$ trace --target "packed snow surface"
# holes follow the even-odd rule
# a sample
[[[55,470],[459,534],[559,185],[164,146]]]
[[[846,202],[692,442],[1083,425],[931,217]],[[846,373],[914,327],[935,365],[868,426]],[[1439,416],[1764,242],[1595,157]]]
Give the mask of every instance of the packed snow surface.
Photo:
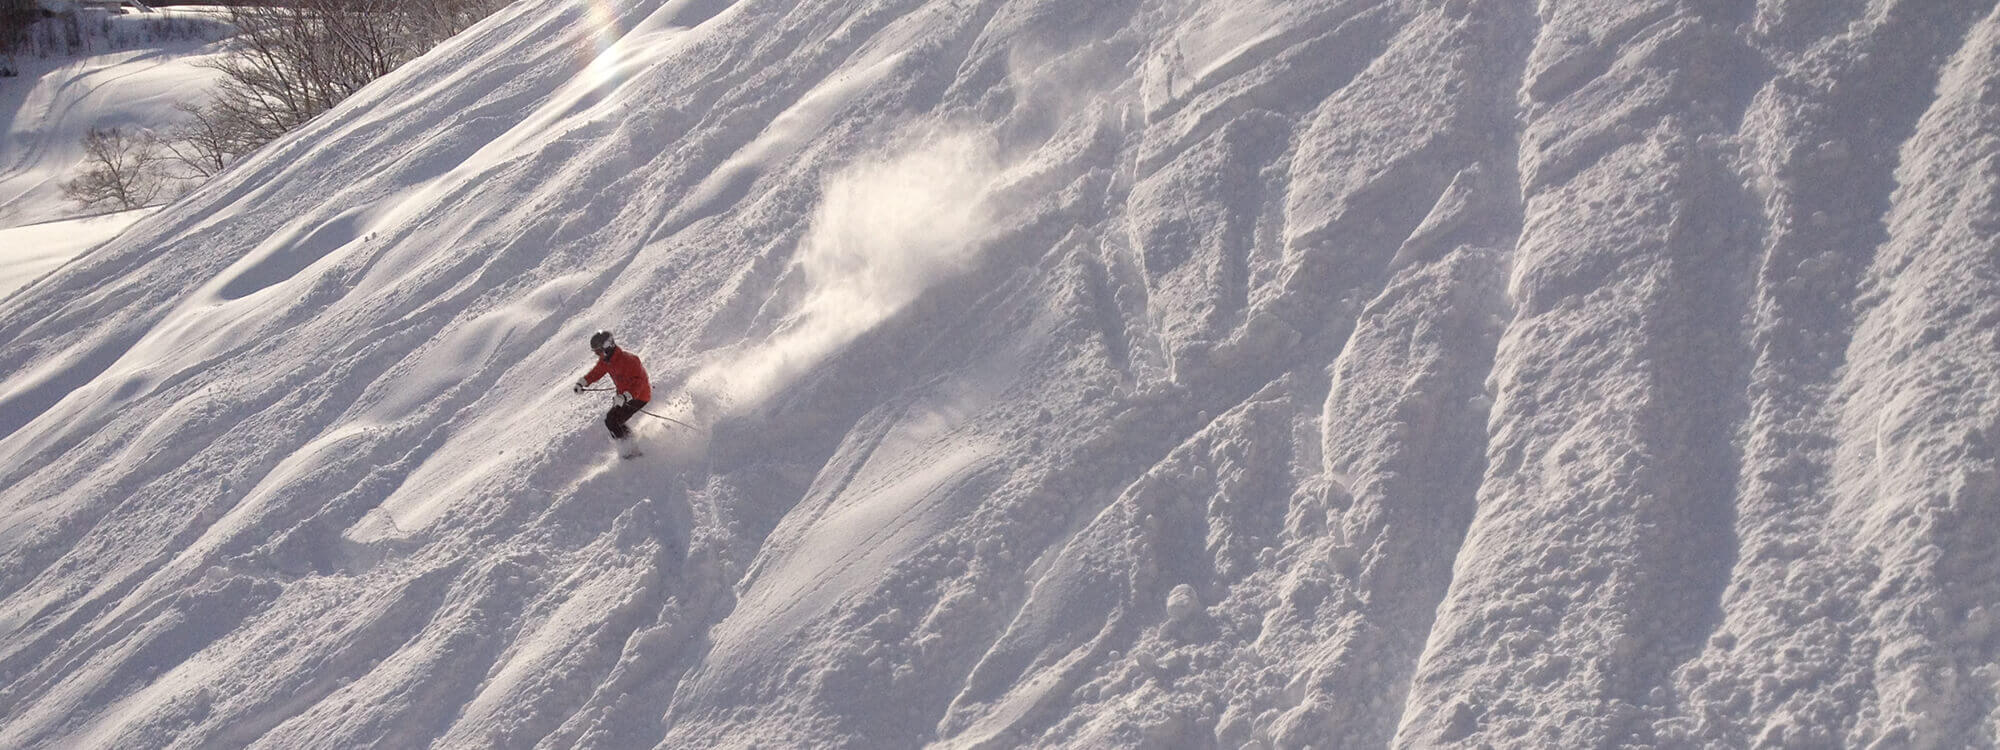
[[[2000,20],[1995,0],[1448,0],[1148,2],[1137,0],[522,0],[0,306],[0,747],[1797,747],[1963,748],[2000,745]],[[569,393],[603,327],[652,367],[658,416],[640,418],[646,457],[618,460],[598,423],[605,395]]]

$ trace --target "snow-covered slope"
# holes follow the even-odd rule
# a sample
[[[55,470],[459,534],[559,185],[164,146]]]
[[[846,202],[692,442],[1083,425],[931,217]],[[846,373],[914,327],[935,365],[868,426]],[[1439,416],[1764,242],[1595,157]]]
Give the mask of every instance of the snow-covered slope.
[[[56,269],[72,258],[113,238],[137,221],[156,212],[158,208],[147,208],[0,229],[0,247],[7,248],[0,256],[0,298]]]
[[[0,307],[0,747],[1016,747],[1992,747],[2000,732],[2000,31],[1996,2],[1596,0],[1243,2],[523,0]],[[647,458],[613,459],[596,422],[603,403],[567,391],[604,326],[653,367],[656,411],[694,426],[646,420]]]

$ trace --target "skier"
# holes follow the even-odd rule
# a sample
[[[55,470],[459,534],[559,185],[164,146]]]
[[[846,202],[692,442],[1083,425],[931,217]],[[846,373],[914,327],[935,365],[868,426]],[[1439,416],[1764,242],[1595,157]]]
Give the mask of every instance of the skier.
[[[631,432],[625,423],[649,403],[651,392],[648,374],[637,356],[618,347],[609,331],[599,331],[591,337],[590,344],[599,361],[573,387],[573,391],[580,393],[602,376],[608,373],[617,391],[613,405],[606,414],[604,423],[620,447],[620,455],[629,458],[640,454],[630,441]]]

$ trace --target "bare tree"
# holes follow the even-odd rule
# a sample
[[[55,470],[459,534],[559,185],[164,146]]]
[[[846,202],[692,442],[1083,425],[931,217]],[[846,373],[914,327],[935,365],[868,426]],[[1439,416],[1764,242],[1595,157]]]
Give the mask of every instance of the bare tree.
[[[85,172],[62,186],[65,196],[87,208],[98,208],[108,205],[124,211],[149,205],[161,188],[162,178],[159,169],[160,145],[156,137],[144,130],[114,128],[93,128],[82,138],[86,151]]]
[[[235,53],[206,64],[223,75],[211,102],[189,110],[194,122],[172,134],[172,155],[195,176],[210,177],[237,157],[281,136],[500,7],[504,0],[291,0],[283,4],[231,6],[230,15],[236,30]]]
[[[26,43],[30,25],[40,17],[39,8],[30,0],[0,0],[0,75],[11,76],[16,74],[11,65],[11,58],[18,53]]]
[[[180,169],[176,177],[204,181],[220,174],[238,156],[255,148],[259,143],[248,140],[248,134],[232,124],[231,115],[214,102],[205,105],[182,102],[175,105],[186,117],[168,131],[160,143],[166,152],[166,159]]]

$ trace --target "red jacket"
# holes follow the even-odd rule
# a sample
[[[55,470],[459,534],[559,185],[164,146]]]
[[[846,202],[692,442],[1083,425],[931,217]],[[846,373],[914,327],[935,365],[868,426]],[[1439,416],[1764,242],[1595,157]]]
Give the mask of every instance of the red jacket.
[[[608,372],[617,390],[638,401],[651,401],[651,393],[648,375],[637,355],[616,347],[608,358],[600,358],[597,364],[582,378],[586,384],[593,383]]]

